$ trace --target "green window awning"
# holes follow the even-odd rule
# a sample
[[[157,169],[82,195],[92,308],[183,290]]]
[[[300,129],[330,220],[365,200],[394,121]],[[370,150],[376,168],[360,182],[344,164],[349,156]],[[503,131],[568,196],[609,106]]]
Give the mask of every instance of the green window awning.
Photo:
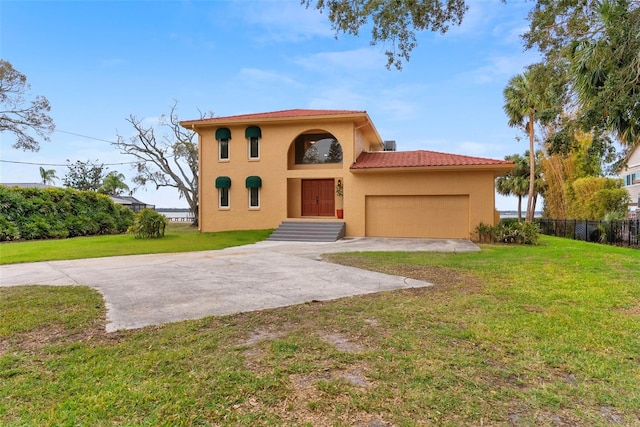
[[[227,189],[231,187],[231,181],[230,177],[226,176],[220,176],[216,178],[215,184],[216,188],[227,188]]]
[[[258,176],[250,176],[246,178],[246,188],[260,188],[262,185],[262,181],[260,177]]]
[[[229,129],[227,128],[218,128],[216,131],[216,138],[217,140],[226,139],[231,139],[231,133]]]
[[[245,137],[248,138],[252,137],[261,138],[261,131],[260,127],[256,126],[251,126],[246,128],[245,133]]]

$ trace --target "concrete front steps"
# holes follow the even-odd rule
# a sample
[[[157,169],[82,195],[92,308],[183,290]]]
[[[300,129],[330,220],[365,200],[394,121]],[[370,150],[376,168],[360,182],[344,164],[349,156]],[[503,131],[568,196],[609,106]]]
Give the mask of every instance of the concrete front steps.
[[[272,241],[297,241],[320,242],[332,242],[340,239],[345,236],[345,223],[341,221],[312,222],[302,221],[283,221],[280,225],[270,236],[267,240]]]

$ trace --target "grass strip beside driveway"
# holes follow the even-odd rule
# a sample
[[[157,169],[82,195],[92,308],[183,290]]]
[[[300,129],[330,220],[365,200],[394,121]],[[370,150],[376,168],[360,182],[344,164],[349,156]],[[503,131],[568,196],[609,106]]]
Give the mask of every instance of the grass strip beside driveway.
[[[109,235],[73,238],[69,239],[10,242],[0,244],[0,264],[6,264],[58,260],[65,260],[139,254],[149,254],[211,250],[254,243],[266,239],[273,230],[249,230],[202,233],[195,228],[185,223],[169,223],[164,238],[150,239],[135,239],[132,234]]]
[[[483,245],[480,253],[352,253],[327,256],[334,262],[435,282],[436,287],[397,291],[223,317],[217,317],[109,334],[104,333],[104,308],[97,293],[87,288],[26,287],[0,289],[0,425],[367,425],[622,425],[631,426],[640,424],[640,255],[639,251],[546,237],[540,246]]]

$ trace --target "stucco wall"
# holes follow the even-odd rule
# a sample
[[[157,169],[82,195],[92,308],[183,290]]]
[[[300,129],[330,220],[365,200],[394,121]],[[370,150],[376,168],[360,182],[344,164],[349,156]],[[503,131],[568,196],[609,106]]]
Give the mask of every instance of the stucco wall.
[[[428,171],[424,169],[418,172],[386,171],[352,173],[349,168],[362,150],[381,149],[381,141],[371,140],[372,136],[360,132],[352,121],[337,120],[324,122],[320,125],[292,120],[285,122],[246,123],[234,125],[223,125],[199,128],[200,140],[200,229],[205,232],[229,230],[277,228],[282,221],[289,219],[302,219],[301,183],[303,179],[327,179],[342,180],[344,191],[343,205],[347,236],[365,236],[365,201],[367,196],[386,195],[468,195],[469,223],[467,233],[471,238],[478,223],[494,224],[496,220],[494,193],[494,171],[488,170]],[[343,163],[326,165],[295,165],[293,144],[298,134],[310,132],[330,132],[341,144],[343,151]],[[259,160],[249,160],[245,129],[252,125],[259,125],[262,131]],[[253,175],[261,176],[260,208],[249,208],[248,190],[244,187],[246,178]],[[218,208],[218,191],[214,185],[218,176],[231,177],[230,208]],[[228,161],[218,161],[218,142],[215,137],[217,127],[227,127],[231,132]],[[320,217],[313,220],[335,220],[337,217]],[[340,201],[336,196],[335,205],[339,207]],[[460,225],[455,224],[457,235]]]
[[[286,218],[299,218],[301,210],[300,192],[300,181],[304,178],[323,178],[344,179],[345,172],[353,161],[352,151],[354,134],[352,122],[337,121],[325,123],[320,127],[292,122],[285,124],[259,124],[263,135],[260,141],[260,160],[248,160],[248,144],[245,134],[246,124],[235,126],[222,126],[230,129],[232,138],[229,143],[229,161],[218,161],[218,142],[215,138],[216,127],[201,129],[200,150],[201,161],[200,202],[200,230],[205,231],[220,231],[224,230],[276,228]],[[343,150],[343,163],[326,165],[295,165],[293,159],[293,142],[298,135],[309,131],[329,132],[340,142]],[[245,187],[245,178],[254,175],[262,177],[262,187],[260,191],[260,209],[250,209],[248,205],[248,191]],[[229,176],[232,181],[230,192],[230,207],[225,209],[218,208],[218,191],[215,187],[215,181],[217,176]]]
[[[469,234],[472,238],[476,227],[480,222],[493,225],[495,221],[495,205],[494,176],[493,171],[483,170],[435,172],[402,172],[366,173],[350,174],[345,181],[344,188],[344,217],[347,224],[346,236],[365,236],[365,200],[367,195],[469,195]]]

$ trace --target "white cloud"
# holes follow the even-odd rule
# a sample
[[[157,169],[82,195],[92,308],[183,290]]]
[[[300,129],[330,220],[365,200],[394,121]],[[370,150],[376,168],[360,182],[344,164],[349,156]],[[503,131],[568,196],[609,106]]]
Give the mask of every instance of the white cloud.
[[[245,24],[250,28],[256,26],[260,27],[258,39],[264,42],[273,41],[280,42],[284,41],[293,42],[304,41],[316,37],[329,38],[334,36],[334,32],[331,28],[328,18],[312,7],[307,9],[298,2],[275,1],[271,2],[243,2],[237,2],[238,6],[237,13],[242,15]]]
[[[255,68],[242,68],[239,72],[238,77],[242,80],[248,81],[252,83],[267,84],[272,84],[276,83],[281,84],[285,84],[294,87],[301,87],[300,83],[293,79],[279,72],[263,70]]]
[[[330,73],[334,76],[336,72],[353,71],[357,71],[373,69],[380,69],[382,64],[385,59],[383,55],[378,49],[371,47],[338,52],[322,52],[298,57],[294,59],[294,63],[308,70]]]
[[[465,155],[474,156],[486,157],[491,155],[491,151],[488,145],[489,144],[472,141],[464,141],[457,144],[457,149],[459,153],[465,153]]]
[[[445,36],[445,37],[456,36],[466,36],[471,35],[480,31],[484,31],[486,27],[500,11],[499,7],[505,7],[507,6],[498,1],[468,1],[467,4],[469,8],[464,15],[462,23],[460,26],[450,26]]]
[[[364,110],[366,106],[370,104],[369,100],[358,90],[354,90],[347,85],[340,85],[342,86],[330,87],[324,87],[317,91],[319,93],[309,101],[308,108],[317,109],[341,109]]]
[[[484,65],[468,72],[462,73],[456,77],[470,80],[478,84],[484,84],[507,79],[515,75],[523,72],[527,66],[539,61],[540,57],[536,52],[527,51],[516,55],[495,55],[488,57],[486,65]]]
[[[403,99],[403,96],[394,95],[387,98],[384,95],[383,97],[375,100],[376,108],[385,114],[389,119],[400,121],[414,121],[418,115],[419,106],[414,102]]]
[[[496,25],[491,32],[492,37],[499,43],[503,45],[516,45],[523,46],[523,42],[521,36],[528,31],[528,26],[526,23],[518,21],[519,22],[510,21],[512,22],[501,22]]]

